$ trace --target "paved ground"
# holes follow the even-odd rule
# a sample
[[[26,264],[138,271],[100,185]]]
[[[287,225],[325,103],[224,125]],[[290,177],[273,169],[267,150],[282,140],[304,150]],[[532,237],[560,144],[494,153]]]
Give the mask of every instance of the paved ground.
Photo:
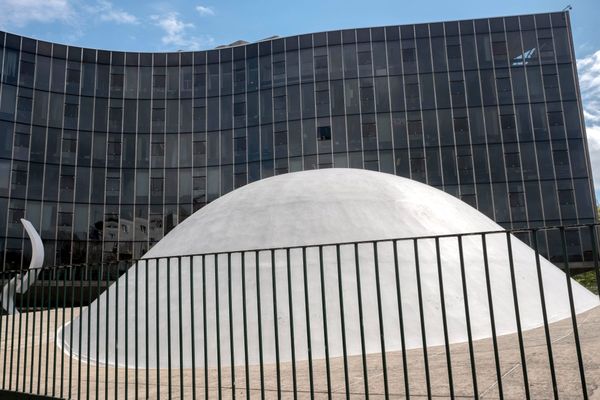
[[[14,319],[15,342],[11,341],[13,318],[7,316],[1,317],[0,346],[0,365],[6,365],[5,369],[0,368],[0,382],[3,388],[51,395],[67,398],[106,398],[167,398],[170,390],[172,398],[192,398],[194,386],[197,399],[205,396],[205,372],[201,370],[172,371],[169,378],[168,370],[132,370],[109,368],[97,368],[69,357],[54,347],[54,326],[70,319],[68,309],[64,314],[51,312],[28,313],[20,316],[22,334],[18,336],[19,318]],[[551,325],[550,330],[558,390],[561,399],[582,399],[582,390],[570,318]],[[398,352],[386,353],[388,389],[391,398],[405,397],[404,372],[408,374],[410,397],[427,398],[423,350],[413,350],[406,353],[407,371],[402,369],[402,354]],[[524,340],[529,387],[532,398],[546,399],[552,397],[552,385],[544,330],[540,328],[524,333]],[[589,398],[600,398],[600,307],[577,316],[585,369]],[[525,397],[522,363],[516,334],[499,337],[501,379],[504,399],[520,399]],[[474,342],[477,386],[481,399],[499,399],[499,386],[496,372],[492,341],[488,339]],[[467,344],[451,345],[451,362],[454,393],[457,398],[473,398],[473,381]],[[443,347],[428,348],[431,394],[435,399],[449,397],[447,358]],[[366,359],[369,397],[383,398],[385,389],[381,354],[371,354]],[[348,358],[349,390],[352,398],[365,398],[365,387],[362,356]],[[346,398],[343,358],[330,359],[330,384],[335,398]],[[325,398],[327,392],[326,365],[323,360],[313,361],[313,385],[315,398]],[[309,370],[307,362],[299,362],[296,369],[298,399],[310,398]],[[281,364],[281,398],[293,398],[293,377],[291,364]],[[267,398],[277,398],[276,366],[270,365],[264,368],[264,386]],[[261,385],[259,366],[252,366],[249,372],[251,397],[259,397]],[[235,394],[239,399],[246,396],[246,382],[244,368],[235,368]],[[225,369],[221,375],[223,398],[232,398],[231,370]],[[208,397],[217,397],[218,377],[217,370],[208,370]],[[36,321],[36,333],[32,329],[34,317]]]

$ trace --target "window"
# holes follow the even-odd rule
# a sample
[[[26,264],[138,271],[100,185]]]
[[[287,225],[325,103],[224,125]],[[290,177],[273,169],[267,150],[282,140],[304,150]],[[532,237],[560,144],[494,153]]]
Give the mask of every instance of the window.
[[[74,176],[71,176],[63,175],[60,182],[61,190],[73,190],[75,185],[74,180]]]
[[[164,156],[164,144],[162,143],[152,143],[151,148],[151,155],[154,156]]]
[[[555,166],[568,166],[569,164],[568,154],[566,150],[555,150],[553,153],[554,162]]]
[[[418,121],[408,121],[408,124],[407,124],[409,139],[421,139],[422,137],[422,123],[419,119]]]
[[[460,134],[468,133],[469,131],[468,123],[468,119],[465,117],[461,118],[454,118],[454,125],[455,133]]]
[[[245,101],[241,102],[234,103],[234,116],[244,116],[246,113],[246,105]]]
[[[462,156],[457,156],[457,165],[459,170],[462,171],[471,171],[473,168],[472,156],[470,155],[464,155]]]
[[[404,63],[411,62],[415,62],[416,60],[416,56],[415,49],[413,48],[406,48],[408,49],[403,49],[402,52],[403,61]]]
[[[510,192],[509,195],[510,206],[511,208],[522,207],[525,205],[524,197],[524,193],[520,192]]]
[[[448,45],[447,47],[447,51],[448,59],[453,60],[460,60],[461,56],[461,50],[460,45]]]
[[[564,190],[560,190],[558,191],[559,203],[561,205],[573,205],[574,203],[573,194],[573,190],[571,189],[568,189]]]
[[[501,60],[506,58],[507,54],[506,42],[504,41],[494,41],[492,44],[492,49],[494,57],[497,60]]]
[[[421,174],[425,173],[425,159],[423,158],[411,158],[410,161],[411,166],[411,170],[413,174]]]
[[[506,154],[505,155],[505,159],[506,167],[509,168],[519,168],[520,166],[520,154],[518,153],[508,153]]]
[[[58,215],[58,226],[65,227],[70,227],[72,223],[72,213],[64,212],[59,212]]]
[[[67,103],[66,105],[65,103],[64,116],[67,118],[77,118],[78,114],[78,105],[76,104],[71,104]]]
[[[556,112],[548,112],[548,121],[550,126],[563,126],[563,118],[561,110]]]
[[[120,185],[120,180],[119,178],[115,178],[107,177],[106,180],[106,189],[107,195],[116,195],[118,196]]]
[[[317,128],[317,139],[320,141],[331,140],[331,127],[329,126],[322,126]]]

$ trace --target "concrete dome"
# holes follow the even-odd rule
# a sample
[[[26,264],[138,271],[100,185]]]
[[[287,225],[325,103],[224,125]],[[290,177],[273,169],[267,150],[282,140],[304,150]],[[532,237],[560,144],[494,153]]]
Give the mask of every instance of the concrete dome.
[[[388,174],[356,169],[325,169],[291,173],[261,180],[238,189],[218,199],[195,213],[176,227],[148,252],[144,257],[156,257],[290,246],[335,243],[368,240],[413,237],[452,233],[498,230],[503,228],[467,204],[444,192],[416,181]]]
[[[139,262],[120,278],[118,296],[115,284],[73,322],[72,353],[86,360],[133,366],[136,342],[139,366],[167,368],[169,343],[174,367],[178,365],[181,333],[184,367],[191,367],[191,343],[195,343],[195,362],[201,366],[205,357],[210,366],[216,366],[217,320],[220,327],[221,365],[230,363],[230,339],[234,347],[234,364],[244,364],[244,346],[248,346],[249,363],[258,363],[259,296],[264,363],[275,363],[275,325],[278,329],[280,361],[291,360],[291,325],[294,329],[296,360],[307,359],[306,320],[310,320],[312,357],[325,357],[323,327],[327,321],[330,357],[342,355],[340,303],[338,289],[341,278],[348,355],[361,353],[357,284],[360,277],[366,353],[381,352],[373,243],[358,244],[358,268],[353,245],[340,246],[340,272],[338,276],[336,246],[323,246],[321,259],[317,246],[306,249],[306,282],[304,278],[302,249],[291,249],[289,276],[285,250],[240,253],[212,255],[217,252],[272,248],[499,230],[503,229],[471,206],[433,187],[389,174],[351,169],[329,169],[292,173],[261,180],[227,194],[190,216],[155,245],[143,258],[168,257],[159,261]],[[402,349],[395,281],[394,245],[397,255],[406,348],[423,347],[417,283],[421,285],[427,346],[444,344],[436,246],[434,239],[418,240],[420,277],[417,281],[413,240],[378,243],[377,248],[386,351]],[[497,335],[517,332],[509,265],[506,233],[487,235],[487,252]],[[455,343],[468,340],[457,237],[438,239],[449,341]],[[473,339],[490,338],[491,332],[481,236],[464,236],[463,251]],[[522,329],[531,329],[543,324],[534,251],[512,236],[511,241]],[[551,322],[570,317],[565,275],[544,258],[541,263],[548,315]],[[597,297],[572,280],[576,312],[582,312],[598,305]],[[80,326],[87,333],[88,322],[92,332],[78,340]],[[64,329],[65,343],[71,343],[70,329]],[[205,322],[208,353],[203,352]],[[169,322],[172,330],[170,342],[165,332]],[[273,285],[278,299],[275,318]],[[243,327],[246,322],[249,339],[245,342]],[[305,284],[310,311],[305,308]],[[108,317],[104,311],[108,300],[111,310]],[[245,275],[246,298],[241,288]],[[289,302],[293,305],[293,321],[289,312]],[[132,333],[137,319],[138,337]],[[323,280],[320,273],[320,260],[323,265]],[[247,322],[243,320],[245,303]],[[320,301],[325,291],[325,305]],[[232,299],[230,317],[229,292]]]

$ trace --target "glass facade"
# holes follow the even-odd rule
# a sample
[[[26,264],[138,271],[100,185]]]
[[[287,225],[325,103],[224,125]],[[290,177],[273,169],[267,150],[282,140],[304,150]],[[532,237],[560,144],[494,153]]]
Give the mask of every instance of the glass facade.
[[[65,46],[0,32],[0,259],[6,269],[27,265],[30,249],[18,219],[28,218],[40,232],[46,247],[46,264],[82,263],[137,258],[193,212],[231,190],[268,176],[307,169],[338,167],[365,168],[412,178],[443,190],[471,204],[506,228],[530,227],[594,222],[595,202],[568,12],[558,13],[323,32],[197,52],[157,53],[114,52]],[[577,236],[568,238],[569,251],[576,255],[586,252]],[[558,244],[544,243],[546,251],[561,250]]]

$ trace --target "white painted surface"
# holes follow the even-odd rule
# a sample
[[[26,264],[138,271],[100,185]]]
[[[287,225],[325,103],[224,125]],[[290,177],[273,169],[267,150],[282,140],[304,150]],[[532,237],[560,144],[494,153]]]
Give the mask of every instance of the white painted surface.
[[[258,181],[219,198],[181,223],[148,252],[144,258],[178,256],[253,249],[500,230],[500,226],[467,204],[439,190],[417,182],[387,174],[353,169],[327,169],[292,173]],[[244,302],[246,306],[248,362],[255,364],[259,362],[257,298],[260,294],[264,363],[275,363],[275,331],[273,303],[271,252],[261,252],[258,264],[260,289],[257,294],[255,253],[245,253],[246,302],[243,301],[241,255],[237,253],[231,256],[231,275],[232,319],[229,315],[228,255],[204,257],[205,293],[203,289],[203,256],[182,257],[180,270],[179,258],[162,259],[158,268],[155,261],[135,265],[115,284],[74,321],[72,343],[69,328],[64,329],[66,349],[87,360],[89,344],[91,360],[134,366],[136,345],[138,349],[138,366],[167,368],[170,354],[173,368],[179,368],[181,346],[183,367],[191,367],[193,338],[196,367],[204,364],[203,312],[206,307],[206,336],[208,365],[217,365],[216,296],[218,292],[221,365],[230,365],[230,319],[233,324],[234,364],[244,364]],[[306,360],[308,355],[302,249],[290,250],[290,280],[293,320],[290,324],[288,281],[285,251],[274,251],[280,362],[291,360],[290,326],[294,328],[296,360]],[[506,233],[487,236],[491,287],[497,334],[508,334],[517,331],[507,252]],[[481,237],[468,236],[463,239],[466,276],[473,337],[477,339],[489,337],[491,332],[481,241]],[[452,343],[466,341],[466,327],[457,238],[439,239],[449,338]],[[444,343],[435,243],[430,239],[418,241],[419,261],[427,346],[440,345]],[[512,243],[522,329],[530,329],[543,324],[534,252],[514,237]],[[413,241],[397,241],[397,251],[406,348],[422,347]],[[401,349],[393,247],[390,241],[378,245],[378,254],[385,342],[387,352]],[[380,343],[373,244],[360,244],[358,248],[366,352],[381,352]],[[356,266],[353,246],[340,246],[342,288],[348,354],[361,354]],[[341,325],[336,250],[334,246],[324,246],[323,251],[323,271],[330,358],[342,355]],[[322,291],[318,248],[308,248],[307,253],[307,287],[313,359],[325,357]],[[570,316],[565,274],[542,258],[542,271],[548,315],[551,322]],[[577,313],[599,305],[598,298],[572,280]],[[182,324],[179,323],[179,286],[182,300]],[[78,342],[79,326],[83,326],[83,343]],[[97,353],[96,327],[100,324],[100,333]],[[106,301],[111,305],[106,317]],[[218,286],[215,281],[215,269],[218,273]],[[180,326],[183,343],[179,344]]]
[[[11,279],[3,288],[1,300],[2,307],[7,314],[20,314],[16,308],[14,302],[14,297],[16,293],[22,294],[26,292],[32,284],[36,281],[43,264],[44,256],[44,250],[41,238],[29,220],[21,218],[21,222],[30,239],[32,250],[31,260],[28,270],[22,277],[18,275]]]

